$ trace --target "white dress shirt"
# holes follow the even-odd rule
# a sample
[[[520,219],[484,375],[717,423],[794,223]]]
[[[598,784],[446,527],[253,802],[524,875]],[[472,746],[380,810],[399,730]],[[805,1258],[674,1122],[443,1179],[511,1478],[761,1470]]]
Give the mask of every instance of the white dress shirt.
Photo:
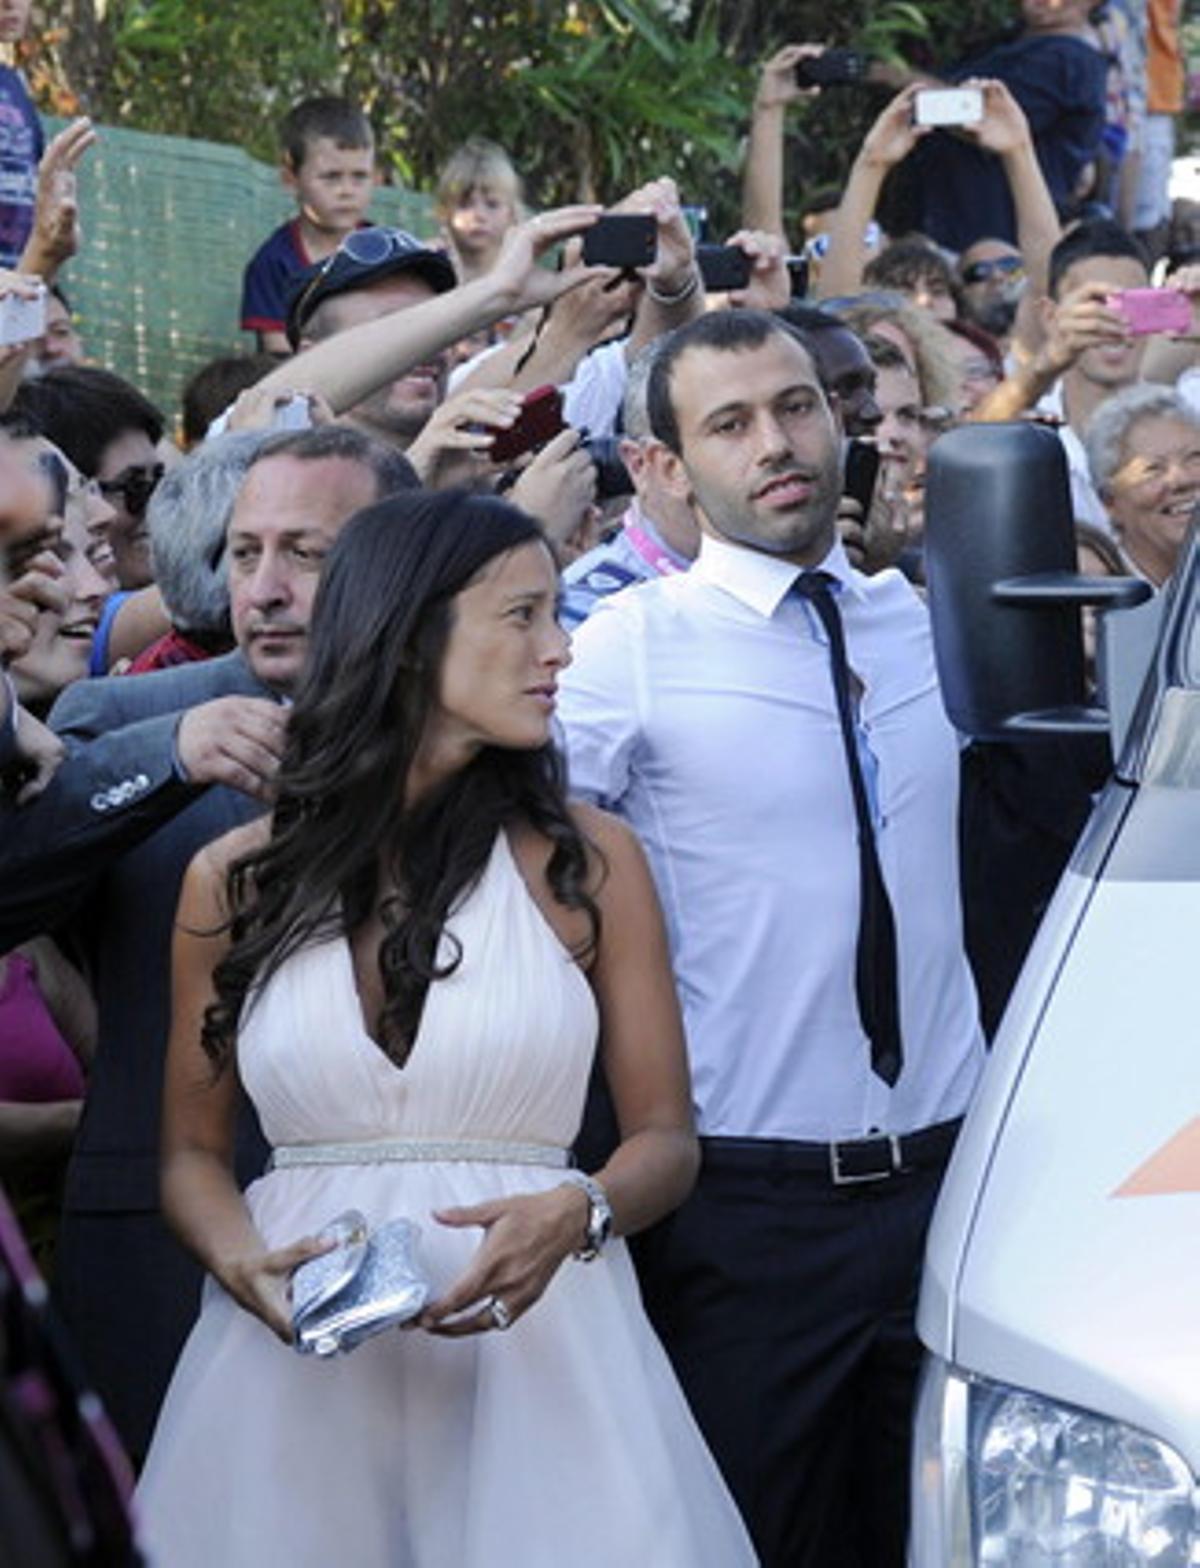
[[[699,1128],[705,1135],[825,1140],[913,1130],[957,1116],[967,1105],[984,1055],[974,992],[962,945],[957,858],[958,744],[941,705],[926,611],[906,581],[895,571],[868,578],[852,570],[839,543],[822,566],[836,577],[850,664],[861,683],[860,742],[871,752],[879,854],[897,925],[904,1068],[894,1089],[873,1074],[853,985],[860,903],[855,815],[824,633],[811,606],[788,593],[800,570],[778,558],[706,537],[692,571],[634,587],[604,600],[575,637],[574,662],[561,679],[571,790],[620,813],[634,828],[648,852],[667,922],[688,1040]]]

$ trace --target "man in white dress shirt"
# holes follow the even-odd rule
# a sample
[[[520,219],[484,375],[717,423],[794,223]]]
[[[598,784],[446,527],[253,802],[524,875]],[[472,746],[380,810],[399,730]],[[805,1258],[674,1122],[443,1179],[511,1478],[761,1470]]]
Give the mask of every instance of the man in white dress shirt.
[[[841,462],[836,425],[807,351],[784,323],[756,311],[711,313],[667,338],[651,372],[649,402],[653,432],[672,452],[665,479],[698,499],[703,539],[691,572],[662,578],[605,600],[578,634],[561,701],[574,790],[623,814],[646,844],[665,911],[687,1030],[704,1167],[694,1197],[648,1239],[640,1258],[647,1303],[766,1565],[901,1568],[906,1530],[908,1429],[918,1352],[912,1321],[923,1240],[939,1180],[983,1059],[976,1003],[961,941],[956,843],[958,747],[940,701],[926,612],[896,572],[866,578],[850,568],[835,530]],[[867,822],[895,933],[888,962],[899,1010],[900,1066],[876,1051],[876,1026],[861,987]],[[829,626],[807,587],[831,589],[851,668],[839,714]]]

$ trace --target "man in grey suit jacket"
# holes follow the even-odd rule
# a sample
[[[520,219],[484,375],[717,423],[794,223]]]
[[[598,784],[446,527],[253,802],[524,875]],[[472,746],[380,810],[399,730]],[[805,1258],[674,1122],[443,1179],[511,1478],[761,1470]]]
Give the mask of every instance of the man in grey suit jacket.
[[[287,697],[300,670],[321,561],[351,513],[414,481],[408,463],[345,427],[328,427],[272,439],[254,457],[233,508],[227,538],[235,653],[142,676],[80,682],[63,693],[50,718],[68,753],[47,792],[30,806],[8,810],[0,837],[0,952],[37,931],[69,924],[90,959],[100,1013],[100,1035],[88,1098],[70,1169],[56,1273],[56,1294],[96,1386],[135,1460],[145,1452],[169,1374],[196,1309],[200,1272],[166,1230],[158,1213],[159,1104],[169,1016],[170,943],[179,886],[190,859],[205,843],[264,809],[284,741]],[[251,1127],[239,1141],[243,1179],[262,1168],[262,1142]]]

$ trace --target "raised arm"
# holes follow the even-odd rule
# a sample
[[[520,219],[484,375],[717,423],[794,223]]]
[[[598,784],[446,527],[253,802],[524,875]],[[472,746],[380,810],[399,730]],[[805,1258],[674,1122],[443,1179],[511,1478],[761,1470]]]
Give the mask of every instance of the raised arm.
[[[874,214],[882,186],[889,172],[905,158],[929,129],[912,124],[912,101],[919,86],[913,83],[889,102],[867,133],[852,166],[841,203],[836,210],[830,227],[828,250],[822,262],[817,288],[818,297],[829,298],[858,292],[862,286],[864,250],[863,235]]]
[[[1035,354],[1017,365],[1013,372],[966,417],[971,422],[998,422],[1017,418],[1034,405],[1088,348],[1125,342],[1128,338],[1128,326],[1124,318],[1105,303],[1111,286],[1093,281],[1069,293],[1049,311],[1043,342]]]
[[[1151,337],[1143,364],[1143,376],[1146,381],[1173,383],[1186,371],[1195,367],[1200,360],[1200,265],[1193,264],[1180,269],[1165,279],[1165,287],[1176,289],[1188,295],[1192,311],[1192,323],[1187,334],[1156,334]]]
[[[1045,338],[1038,304],[1047,296],[1050,252],[1061,236],[1061,225],[1035,151],[1029,123],[1020,105],[1003,82],[993,79],[974,79],[964,85],[978,86],[984,93],[984,117],[978,127],[965,127],[963,134],[1000,159],[1014,204],[1018,243],[1025,265],[1027,283],[1017,315],[1015,338],[1018,355],[1034,356]]]
[[[46,149],[39,166],[34,222],[19,264],[21,271],[36,274],[51,283],[62,266],[79,251],[80,240],[76,182],[76,172],[82,158],[97,141],[97,134],[89,119],[79,118],[71,122],[55,136]]]
[[[695,245],[683,214],[676,182],[667,176],[648,183],[620,202],[614,211],[653,214],[657,225],[657,252],[654,264],[638,271],[646,286],[637,304],[633,330],[626,342],[626,358],[631,361],[646,345],[702,314],[704,307],[704,291],[695,257]]]
[[[335,415],[346,412],[375,390],[459,340],[487,328],[500,319],[546,303],[595,276],[598,269],[584,267],[557,273],[540,266],[541,259],[559,242],[591,226],[602,210],[594,206],[573,206],[545,213],[509,230],[494,268],[479,278],[397,313],[350,328],[310,347],[269,374],[257,385],[264,391],[302,391],[324,397]]]
[[[822,46],[809,44],[785,45],[763,64],[753,102],[742,180],[742,228],[773,233],[787,240],[784,222],[784,135],[787,109],[791,104],[815,95],[817,89],[803,90],[796,80],[796,64],[803,58],[817,56],[823,52]]]
[[[228,945],[225,879],[230,860],[249,846],[248,830],[240,829],[202,850],[191,863],[182,886],[172,950],[172,1023],[165,1070],[162,1147],[162,1197],[164,1214],[184,1244],[243,1308],[262,1320],[282,1341],[291,1342],[287,1287],[291,1271],[301,1262],[326,1250],[319,1242],[302,1238],[285,1247],[269,1251],[255,1228],[232,1171],[239,1080],[231,1063],[217,1074],[200,1041],[205,1011],[214,998],[213,974]]]

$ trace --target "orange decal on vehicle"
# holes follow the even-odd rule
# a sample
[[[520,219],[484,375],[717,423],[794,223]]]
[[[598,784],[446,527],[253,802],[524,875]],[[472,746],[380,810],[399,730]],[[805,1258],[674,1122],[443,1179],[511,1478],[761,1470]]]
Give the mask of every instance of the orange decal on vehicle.
[[[1112,1195],[1125,1197],[1200,1192],[1200,1116],[1185,1126],[1138,1168]]]

